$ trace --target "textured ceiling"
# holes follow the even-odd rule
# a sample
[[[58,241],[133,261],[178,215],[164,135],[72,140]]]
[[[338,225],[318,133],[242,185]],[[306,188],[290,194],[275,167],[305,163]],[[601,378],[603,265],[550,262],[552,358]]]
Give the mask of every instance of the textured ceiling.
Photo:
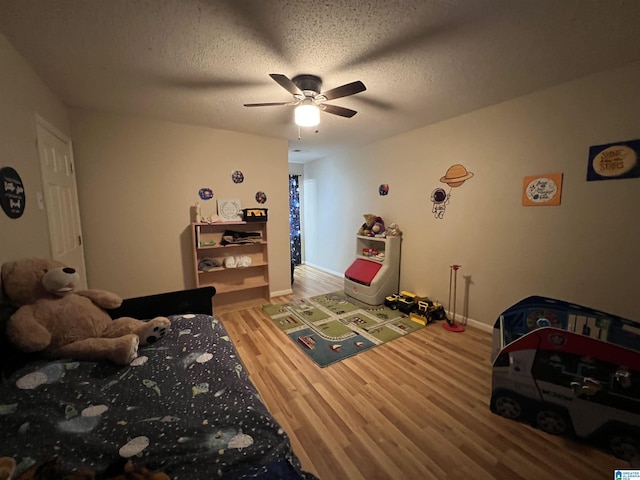
[[[303,0],[0,0],[0,31],[66,105],[96,109],[288,139],[291,162],[302,162],[332,154],[341,149],[368,143],[580,77],[640,59],[640,0],[425,0],[421,1]],[[323,113],[318,133],[304,128],[299,141],[291,106],[245,108],[244,103],[290,101],[292,96],[268,76],[271,72],[292,76],[305,73],[321,76],[325,90],[360,79],[368,89],[362,93],[328,102],[359,111],[351,119]]]

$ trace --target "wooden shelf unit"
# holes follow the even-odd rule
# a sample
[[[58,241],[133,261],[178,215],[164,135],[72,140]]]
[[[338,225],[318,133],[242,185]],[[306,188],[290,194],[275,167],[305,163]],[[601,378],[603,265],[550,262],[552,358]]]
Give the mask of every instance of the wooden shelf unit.
[[[269,299],[268,254],[267,222],[218,222],[214,223],[192,223],[192,237],[195,280],[197,287],[212,285],[216,288],[216,294],[214,298],[214,309],[220,308],[225,311],[241,308],[249,304],[253,305]],[[253,243],[220,245],[225,231],[260,233],[260,240]],[[247,256],[252,260],[248,267],[231,268],[224,267],[224,261],[227,256]],[[205,257],[217,260],[221,266],[212,268],[206,271],[199,270],[198,265]]]

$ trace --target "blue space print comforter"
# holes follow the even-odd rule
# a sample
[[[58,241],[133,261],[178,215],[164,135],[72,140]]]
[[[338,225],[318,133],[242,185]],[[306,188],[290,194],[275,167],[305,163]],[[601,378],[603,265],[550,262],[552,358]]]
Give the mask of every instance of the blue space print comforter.
[[[240,359],[222,324],[214,317],[200,314],[172,316],[172,331],[160,342],[140,349],[139,356],[126,368],[102,362],[52,361],[33,361],[3,379],[0,388],[0,456],[11,456],[17,461],[20,471],[41,460],[59,457],[67,470],[87,468],[103,473],[115,462],[130,458],[134,464],[165,472],[174,480],[265,478],[274,479],[310,479],[315,477],[302,471],[298,460],[292,452],[287,435],[270,414],[247,375]]]

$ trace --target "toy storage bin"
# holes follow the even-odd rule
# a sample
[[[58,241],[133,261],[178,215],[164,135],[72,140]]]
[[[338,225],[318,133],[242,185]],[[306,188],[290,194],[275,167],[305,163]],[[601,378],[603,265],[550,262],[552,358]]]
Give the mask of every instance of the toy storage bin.
[[[356,236],[356,258],[349,268],[345,271],[344,280],[344,290],[346,295],[369,305],[380,305],[384,303],[385,297],[399,291],[400,252],[401,236],[379,237]]]

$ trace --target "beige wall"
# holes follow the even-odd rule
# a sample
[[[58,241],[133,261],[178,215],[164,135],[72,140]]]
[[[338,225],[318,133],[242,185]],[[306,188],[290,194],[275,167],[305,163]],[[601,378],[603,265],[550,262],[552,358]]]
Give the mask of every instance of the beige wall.
[[[586,182],[588,146],[640,138],[640,109],[640,62],[624,68],[599,74],[420,129],[333,157],[305,164],[304,180],[315,182],[321,240],[306,237],[307,262],[341,274],[352,263],[355,250],[355,233],[363,221],[362,213],[371,212],[381,215],[387,223],[398,222],[404,233],[401,268],[401,287],[448,303],[450,264],[459,263],[457,313],[466,313],[470,319],[490,325],[504,309],[528,295],[543,295],[571,301],[637,320],[640,315],[640,296],[636,293],[640,268],[640,179]],[[561,207],[522,207],[521,200],[524,176],[557,172],[565,174]],[[449,167],[459,162],[476,175],[459,188],[454,188],[443,220],[434,219],[430,195],[435,188],[447,186],[439,181]],[[389,196],[379,197],[377,190],[380,183],[390,184]]]
[[[89,286],[114,291],[125,297],[136,296],[195,287],[189,225],[192,220],[192,207],[199,199],[198,190],[203,187],[212,188],[215,194],[213,200],[201,201],[203,216],[215,213],[215,199],[220,198],[239,198],[243,207],[257,206],[255,192],[266,192],[269,221],[269,273],[272,292],[290,291],[289,255],[287,142],[282,140],[172,123],[139,119],[84,110],[73,109],[70,113],[83,225]],[[242,184],[233,184],[230,174],[235,170],[241,170],[246,178]]]
[[[354,258],[355,234],[365,212],[373,212],[398,223],[404,232],[401,287],[443,300],[447,306],[450,264],[460,263],[457,311],[489,326],[503,309],[527,295],[540,294],[568,300],[637,319],[640,301],[634,290],[640,259],[637,250],[640,240],[640,179],[585,182],[588,146],[639,137],[640,111],[640,62],[375,143],[376,144],[304,166],[304,180],[314,182],[314,223],[320,236],[306,239],[307,262],[341,275]],[[259,189],[267,192],[270,223],[270,272],[272,293],[289,290],[287,141],[230,132],[79,110],[67,112],[62,104],[0,34],[0,165],[16,168],[26,187],[27,203],[24,215],[13,221],[0,212],[0,260],[50,254],[45,213],[37,207],[36,194],[42,190],[35,136],[36,113],[73,139],[90,287],[110,289],[126,297],[193,287],[189,234],[190,208],[197,200],[197,189],[207,185],[220,197],[240,198],[244,205],[255,205],[254,195]],[[521,207],[521,194],[524,175],[564,172],[563,198],[561,207]],[[476,176],[452,192],[444,220],[433,218],[429,196],[448,167],[462,162]],[[245,183],[235,186],[229,176],[235,168],[245,172]],[[390,195],[381,198],[376,191],[379,183],[390,183]],[[213,201],[203,203],[203,214],[213,210]]]
[[[288,221],[287,142],[281,140],[164,122],[155,122],[79,110],[69,111],[7,41],[0,36],[0,167],[9,166],[17,170],[25,186],[26,208],[22,217],[13,220],[0,211],[0,262],[28,256],[51,256],[45,210],[37,208],[36,194],[42,191],[38,153],[35,143],[35,120],[37,114],[73,140],[89,286],[114,291],[125,297],[194,287],[188,228],[191,220],[190,208],[198,200],[197,190],[205,186],[214,189],[217,197],[239,198],[244,206],[255,206],[255,192],[261,189],[269,195],[265,207],[269,209],[269,243],[271,291],[275,293],[290,291]],[[238,186],[231,181],[231,172],[237,169],[244,171],[246,181]],[[213,213],[214,200],[202,203],[204,213]]]
[[[49,235],[45,211],[38,208],[37,193],[43,191],[40,172],[38,151],[35,142],[36,137],[35,122],[37,113],[63,133],[68,135],[69,125],[65,107],[0,33],[0,167],[12,167],[17,171],[23,182],[26,197],[24,213],[19,219],[11,219],[0,210],[0,263],[28,256],[50,256]]]

